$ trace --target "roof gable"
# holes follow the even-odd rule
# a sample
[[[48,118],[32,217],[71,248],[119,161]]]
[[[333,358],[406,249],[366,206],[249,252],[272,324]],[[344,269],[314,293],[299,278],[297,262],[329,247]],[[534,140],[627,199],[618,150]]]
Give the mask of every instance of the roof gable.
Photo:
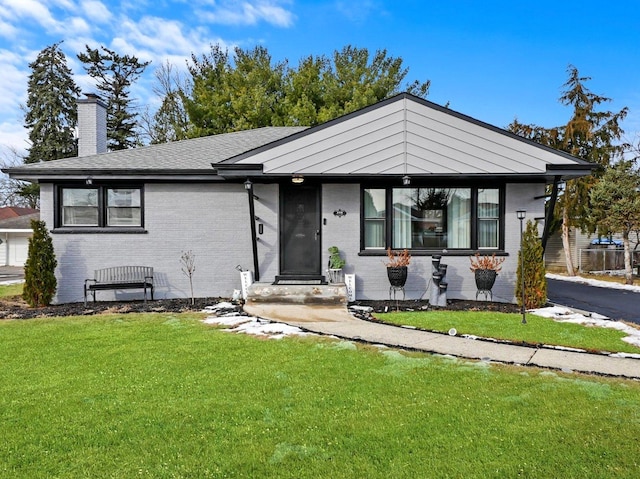
[[[370,107],[310,129],[227,161],[236,164],[261,164],[265,175],[305,174],[310,175],[396,175],[443,176],[466,175],[547,175],[549,168],[584,166],[583,174],[589,171],[590,164],[566,154],[524,139],[509,132],[408,94],[401,94]]]

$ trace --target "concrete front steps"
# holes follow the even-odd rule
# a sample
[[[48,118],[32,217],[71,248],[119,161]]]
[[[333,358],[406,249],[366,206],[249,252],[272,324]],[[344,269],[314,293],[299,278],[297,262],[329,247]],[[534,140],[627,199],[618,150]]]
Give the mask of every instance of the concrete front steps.
[[[279,304],[316,305],[337,306],[345,306],[348,302],[347,290],[344,283],[328,284],[282,284],[260,283],[253,283],[248,289],[245,305],[249,306],[266,303]]]

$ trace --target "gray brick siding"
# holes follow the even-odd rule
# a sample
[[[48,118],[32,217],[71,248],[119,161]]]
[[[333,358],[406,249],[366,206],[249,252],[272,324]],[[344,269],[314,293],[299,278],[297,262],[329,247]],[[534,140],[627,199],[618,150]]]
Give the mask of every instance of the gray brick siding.
[[[188,278],[181,272],[180,257],[183,251],[192,250],[196,256],[194,280],[195,297],[230,297],[235,289],[240,289],[240,277],[235,265],[253,271],[247,194],[242,184],[152,184],[145,185],[145,234],[52,234],[58,262],[58,292],[54,302],[62,303],[83,301],[83,281],[93,276],[93,270],[111,266],[132,265],[153,266],[155,271],[156,298],[188,298],[190,294]],[[360,186],[356,184],[325,184],[322,188],[322,218],[327,222],[322,227],[322,273],[326,269],[329,246],[337,245],[347,262],[345,273],[356,273],[357,299],[384,299],[389,297],[389,288],[383,256],[360,256]],[[508,184],[506,188],[505,248],[509,254],[493,288],[494,300],[513,302],[520,229],[515,210],[527,209],[527,219],[542,218],[544,214],[544,202],[533,198],[544,194],[544,184]],[[258,235],[258,251],[261,281],[272,281],[279,272],[278,204],[278,186],[255,184],[257,225],[263,224],[263,234]],[[476,289],[473,275],[469,270],[469,256],[444,256],[442,262],[447,264],[448,297],[454,299],[475,298]],[[405,292],[408,299],[428,299],[431,274],[431,256],[413,256]],[[42,202],[41,217],[53,228],[53,186],[44,183],[41,187]],[[97,292],[100,299],[141,297],[140,292],[117,292]],[[348,213],[340,218],[332,213],[340,208]]]

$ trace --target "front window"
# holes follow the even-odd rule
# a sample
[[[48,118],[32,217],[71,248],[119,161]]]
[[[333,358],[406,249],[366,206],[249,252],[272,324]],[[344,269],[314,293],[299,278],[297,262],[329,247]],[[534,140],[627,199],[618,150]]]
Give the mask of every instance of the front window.
[[[391,247],[395,249],[402,248],[418,248],[433,249],[456,248],[470,248],[470,233],[471,217],[470,213],[471,199],[470,188],[398,188],[392,190],[393,216],[393,234]]]
[[[384,189],[369,189],[364,191],[364,229],[365,243],[368,248],[385,248],[386,214],[386,193]]]
[[[140,189],[136,188],[129,188],[113,189],[109,188],[107,191],[107,226],[141,226]]]
[[[499,245],[500,202],[499,189],[478,189],[478,249],[497,249]]]
[[[98,195],[98,188],[65,188],[62,193],[62,217],[61,221],[63,226],[98,226],[99,222]]]
[[[58,200],[57,225],[61,227],[139,227],[143,226],[142,209],[142,187],[114,187],[102,186],[80,187],[71,186],[58,188]]]
[[[500,188],[488,189],[451,187],[425,188],[413,188],[363,189],[363,244],[365,249],[375,249],[379,248],[439,250],[448,249],[498,249],[501,241],[500,234],[501,215]],[[474,222],[473,211],[477,212]]]

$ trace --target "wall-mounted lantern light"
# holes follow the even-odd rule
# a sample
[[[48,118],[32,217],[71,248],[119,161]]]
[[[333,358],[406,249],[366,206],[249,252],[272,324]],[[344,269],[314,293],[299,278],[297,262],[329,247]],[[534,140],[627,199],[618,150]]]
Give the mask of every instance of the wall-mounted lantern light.
[[[411,181],[411,179],[409,175],[404,175],[402,178],[402,183],[405,187],[406,186],[410,185]]]

